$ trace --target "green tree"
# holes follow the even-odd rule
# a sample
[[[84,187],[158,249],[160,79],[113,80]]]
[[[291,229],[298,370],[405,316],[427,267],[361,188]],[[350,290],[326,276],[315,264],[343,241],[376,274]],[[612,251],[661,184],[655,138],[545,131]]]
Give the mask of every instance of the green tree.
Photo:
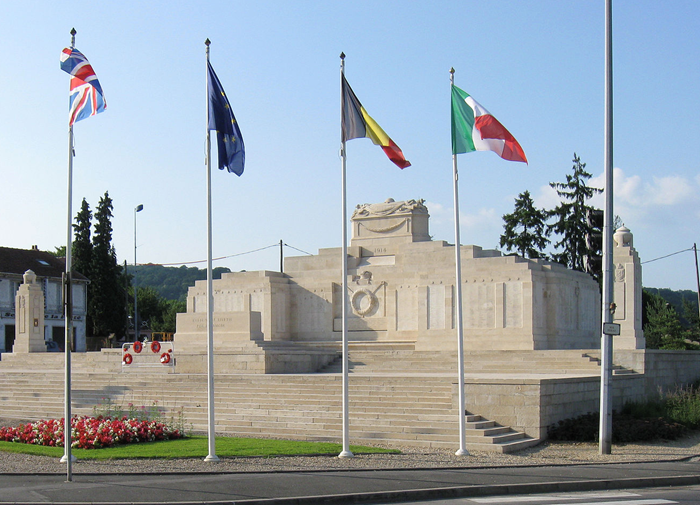
[[[117,264],[116,254],[112,245],[112,201],[107,191],[100,200],[95,215],[95,230],[92,243],[93,248],[92,253],[90,278],[91,282],[88,299],[88,310],[91,317],[91,326],[92,334],[96,336],[106,336],[113,333],[120,337],[126,333],[126,309],[125,298],[122,283],[122,268]]]
[[[156,332],[167,332],[174,333],[176,330],[176,314],[182,312],[186,312],[186,302],[183,300],[169,300],[159,295],[156,289],[149,287],[139,287],[137,291],[138,295],[139,321],[146,323],[149,329]],[[130,298],[129,314],[133,313],[133,297]]]
[[[696,342],[700,341],[700,316],[698,310],[697,298],[693,301],[688,300],[687,298],[683,298],[682,301],[683,316],[688,323],[687,330],[687,338]]]
[[[145,323],[152,329],[153,322],[162,318],[163,300],[156,290],[151,287],[138,287],[137,291],[138,295],[138,307],[139,311],[138,318],[141,324]],[[130,310],[131,315],[133,312],[133,304]]]
[[[72,243],[72,262],[73,270],[82,274],[89,279],[92,275],[92,266],[93,246],[91,240],[92,214],[88,203],[84,197],[80,209],[75,218],[76,224],[73,225],[74,235],[74,239]]]
[[[679,320],[676,310],[660,296],[652,294],[646,304],[646,317],[647,321],[643,328],[646,341],[646,347],[652,349],[684,350],[688,348],[685,342],[685,331]]]
[[[52,255],[58,258],[64,258],[66,255],[66,247],[67,246],[64,245],[60,246],[55,246],[55,250],[53,251],[46,251],[48,252]]]
[[[529,192],[525,191],[516,198],[514,212],[503,216],[504,224],[504,232],[500,239],[500,247],[505,247],[507,251],[515,250],[521,256],[527,258],[543,258],[547,256],[542,252],[551,241],[546,237],[546,229],[547,211],[536,208]]]
[[[554,260],[576,270],[585,271],[585,258],[590,252],[586,244],[586,237],[591,230],[586,218],[589,210],[594,208],[585,203],[596,194],[601,193],[601,189],[587,186],[587,181],[591,178],[591,174],[585,171],[586,164],[581,162],[580,158],[574,152],[572,174],[566,176],[566,183],[553,182],[549,185],[555,189],[562,202],[550,212],[549,216],[555,218],[555,223],[548,225],[547,234],[554,233],[560,237],[560,241],[553,243],[557,251],[552,255]]]
[[[186,302],[182,300],[168,300],[162,299],[162,310],[160,319],[154,322],[151,328],[153,331],[174,333],[176,330],[176,317],[177,313],[182,313],[186,312]]]

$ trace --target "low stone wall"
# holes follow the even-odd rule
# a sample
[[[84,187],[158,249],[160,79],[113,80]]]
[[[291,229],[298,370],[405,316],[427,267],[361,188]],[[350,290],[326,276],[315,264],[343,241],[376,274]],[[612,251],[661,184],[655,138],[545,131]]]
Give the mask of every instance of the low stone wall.
[[[523,432],[532,437],[546,439],[548,427],[560,421],[600,410],[600,377],[596,376],[566,377],[470,379],[465,380],[465,390],[467,409],[484,417]],[[612,386],[612,410],[619,410],[628,402],[641,402],[658,398],[660,394],[691,383],[700,379],[700,352],[681,351],[646,350],[615,353],[615,361],[629,369],[642,368],[644,373],[637,373],[613,375]],[[458,405],[457,398],[457,384],[453,387],[454,405]]]
[[[660,392],[672,391],[678,386],[692,383],[700,379],[700,351],[679,351],[657,350],[647,350],[645,354],[645,362],[644,375],[646,379],[646,394],[651,397],[658,396]]]

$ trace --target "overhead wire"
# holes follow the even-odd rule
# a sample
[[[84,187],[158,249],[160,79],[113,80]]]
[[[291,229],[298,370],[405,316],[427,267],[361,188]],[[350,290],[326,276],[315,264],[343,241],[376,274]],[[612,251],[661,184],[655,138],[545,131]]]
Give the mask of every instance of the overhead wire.
[[[641,262],[641,264],[651,263],[652,262],[667,258],[684,252],[693,251],[694,249],[695,248],[691,247],[690,248],[679,251],[663,256],[649,260]]]
[[[212,261],[216,261],[253,253],[261,251],[275,247],[279,247],[279,242],[274,244],[252,250],[234,254],[213,258],[212,257]],[[204,263],[208,260],[199,260],[195,261],[182,262],[164,263],[148,263],[151,264],[165,266],[191,265],[194,264]],[[284,243],[283,245],[297,251],[309,255],[313,255],[310,253]]]

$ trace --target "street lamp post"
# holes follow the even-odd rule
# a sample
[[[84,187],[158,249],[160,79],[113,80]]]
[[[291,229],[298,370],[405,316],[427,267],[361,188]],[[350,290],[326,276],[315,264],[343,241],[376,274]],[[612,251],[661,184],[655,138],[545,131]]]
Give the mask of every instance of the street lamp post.
[[[137,290],[136,267],[135,269],[137,263],[136,258],[137,243],[136,242],[136,214],[143,210],[143,204],[140,204],[134,208],[134,276],[133,280],[134,298],[134,330],[135,336],[134,341],[139,341],[139,326],[138,321],[137,298]]]

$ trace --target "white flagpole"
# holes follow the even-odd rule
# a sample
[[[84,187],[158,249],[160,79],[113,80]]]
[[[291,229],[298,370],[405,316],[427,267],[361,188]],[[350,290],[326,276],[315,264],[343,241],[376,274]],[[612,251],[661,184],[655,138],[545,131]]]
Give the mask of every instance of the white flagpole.
[[[613,253],[612,249],[613,233],[612,227],[613,217],[613,108],[612,55],[612,0],[605,0],[605,108],[604,131],[605,135],[604,154],[605,186],[604,195],[605,201],[603,235],[603,252],[602,256],[603,272],[602,311],[602,324],[611,323],[613,319],[613,280],[612,276],[613,264]],[[611,441],[612,413],[611,396],[612,368],[612,336],[601,331],[601,387],[600,402],[599,451],[602,455],[611,454]]]
[[[206,148],[207,201],[207,326],[208,341],[207,345],[208,365],[208,454],[204,461],[211,462],[218,462],[220,458],[216,457],[215,446],[214,377],[213,338],[213,304],[212,271],[212,220],[211,197],[211,146],[209,124],[209,87],[207,83]],[[208,37],[205,42],[206,47],[207,79],[208,75],[209,49],[210,43]]]
[[[464,365],[462,301],[461,270],[461,253],[459,211],[458,182],[457,155],[453,154],[452,158],[453,164],[454,219],[455,223],[455,252],[456,274],[456,299],[455,303],[457,310],[457,315],[456,322],[457,326],[458,356],[458,381],[459,411],[459,425],[460,447],[455,454],[459,456],[465,456],[469,454],[466,448],[465,415]],[[450,80],[452,87],[454,84],[454,68],[450,68]]]
[[[72,230],[72,177],[74,152],[73,147],[73,125],[69,125],[69,151],[67,197],[67,218],[65,272],[64,281],[64,317],[65,339],[65,365],[64,404],[64,454],[60,461],[67,463],[67,481],[72,482],[72,463],[74,459],[71,453],[71,446],[72,442],[71,433],[71,358],[72,336]],[[73,27],[71,31],[71,49],[75,48],[75,37],[76,31]]]
[[[346,143],[342,135],[342,118],[341,120],[341,169],[342,177],[341,188],[342,196],[341,200],[342,210],[342,278],[341,288],[342,292],[342,415],[343,447],[341,452],[338,457],[343,458],[353,457],[353,453],[349,450],[349,416],[348,412],[349,408],[348,365],[347,315],[348,299],[347,279],[348,277],[347,260],[347,216],[346,193]],[[345,55],[341,52],[341,118],[343,113],[342,109],[344,101],[342,86],[342,78],[344,74],[344,63]]]

